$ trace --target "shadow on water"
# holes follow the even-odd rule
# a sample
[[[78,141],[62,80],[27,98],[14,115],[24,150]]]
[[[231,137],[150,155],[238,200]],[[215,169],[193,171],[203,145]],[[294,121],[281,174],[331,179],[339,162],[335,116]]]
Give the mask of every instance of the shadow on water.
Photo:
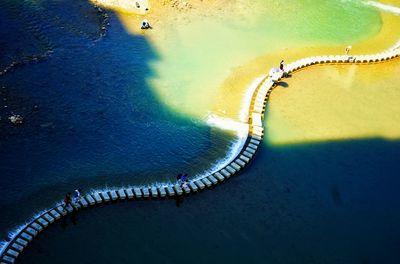
[[[145,184],[155,180],[164,181],[169,180],[182,170],[192,175],[208,168],[211,163],[224,156],[227,147],[232,139],[222,133],[211,132],[210,128],[169,110],[151,89],[146,80],[154,75],[149,63],[160,58],[145,37],[140,35],[134,36],[127,33],[114,13],[109,12],[109,29],[106,37],[98,39],[94,38],[104,23],[93,12],[93,8],[87,1],[43,1],[39,7],[24,6],[22,11],[20,1],[9,0],[1,3],[2,11],[8,14],[7,24],[20,30],[9,32],[4,24],[0,27],[1,33],[11,34],[7,46],[11,50],[14,41],[20,51],[24,35],[30,34],[25,25],[20,25],[19,15],[37,17],[30,26],[51,41],[54,51],[51,57],[38,63],[24,65],[7,74],[0,77],[1,95],[7,102],[7,108],[0,106],[0,192],[3,196],[0,200],[0,233],[2,238],[14,226],[30,217],[34,210],[49,206],[61,198],[64,193],[80,187],[86,190],[94,186],[99,187],[128,184]],[[6,119],[12,111],[27,118],[22,126],[12,126]],[[42,44],[32,41],[32,53],[37,52]],[[2,43],[8,40],[3,38]]]
[[[292,145],[279,147],[263,146],[252,164],[239,176],[211,191],[185,198],[184,206],[173,200],[128,202],[82,211],[52,226],[40,235],[21,256],[19,263],[131,263],[137,261],[158,263],[211,262],[234,263],[242,262],[251,263],[399,263],[400,211],[398,161],[400,141],[387,142],[379,139]],[[39,25],[54,44],[55,54],[46,61],[21,68],[0,78],[1,85],[6,85],[10,109],[17,112],[23,111],[20,101],[29,106],[39,105],[39,110],[21,127],[12,127],[2,119],[0,123],[0,191],[2,195],[0,229],[3,234],[16,222],[22,222],[32,209],[51,203],[68,190],[95,182],[94,177],[112,184],[124,177],[131,180],[137,175],[151,176],[166,168],[162,173],[175,172],[183,164],[193,164],[197,156],[211,148],[209,141],[201,140],[207,129],[169,111],[152,92],[146,82],[152,73],[148,63],[159,58],[143,36],[129,36],[111,12],[109,35],[96,43],[79,32],[83,27],[68,26],[68,34],[57,25]],[[78,18],[71,8],[63,8],[59,11]],[[62,2],[72,8],[77,2]],[[190,134],[186,140],[181,135]]]
[[[264,145],[257,154],[255,161],[240,175],[212,190],[185,198],[185,205],[178,208],[173,200],[157,201],[139,201],[127,202],[80,211],[77,226],[69,225],[65,231],[60,223],[52,226],[21,255],[20,263],[68,263],[78,260],[82,263],[130,263],[134,260],[155,263],[186,263],[190,257],[192,263],[206,263],[211,257],[213,262],[230,263],[385,263],[393,264],[399,263],[400,209],[400,180],[398,173],[400,166],[398,161],[400,142],[372,139],[278,146]]]

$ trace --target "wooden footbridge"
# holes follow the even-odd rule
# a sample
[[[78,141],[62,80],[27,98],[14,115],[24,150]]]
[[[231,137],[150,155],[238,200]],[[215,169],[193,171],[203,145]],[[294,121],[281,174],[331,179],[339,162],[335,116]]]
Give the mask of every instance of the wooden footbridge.
[[[268,76],[261,81],[253,94],[251,104],[249,110],[249,132],[248,137],[239,154],[228,163],[228,165],[221,167],[217,172],[204,176],[200,178],[192,179],[185,185],[175,184],[168,184],[160,186],[134,187],[91,192],[81,197],[80,201],[69,206],[64,209],[61,202],[55,206],[37,215],[31,219],[12,234],[8,241],[4,242],[0,252],[0,264],[5,264],[14,263],[18,257],[29,244],[34,239],[50,225],[65,216],[75,211],[97,205],[126,200],[151,199],[173,198],[175,196],[180,196],[198,192],[212,187],[227,180],[241,171],[251,162],[261,144],[264,133],[263,120],[266,103],[272,90],[283,76],[283,72],[278,72],[272,76]],[[370,55],[360,55],[320,56],[304,58],[291,63],[286,66],[286,73],[290,74],[303,68],[318,64],[365,64],[382,62],[393,59],[400,56],[400,40],[392,47],[381,53]]]

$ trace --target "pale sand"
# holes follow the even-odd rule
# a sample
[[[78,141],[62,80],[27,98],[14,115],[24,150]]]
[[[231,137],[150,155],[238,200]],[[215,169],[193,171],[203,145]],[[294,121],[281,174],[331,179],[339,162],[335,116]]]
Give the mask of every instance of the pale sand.
[[[93,4],[116,11],[120,12],[124,12],[130,14],[132,14],[145,15],[151,8],[150,2],[147,0],[128,0],[130,1],[124,0],[90,0]]]
[[[148,7],[148,11],[139,10],[132,6],[135,1],[130,1],[131,5],[121,4],[127,2],[124,0],[90,0],[94,3],[118,12],[118,15],[120,19],[127,31],[134,35],[141,34],[145,34],[151,40],[156,41],[163,38],[164,28],[168,28],[172,24],[184,22],[186,24],[194,17],[205,16],[203,17],[227,14],[231,8],[236,7],[237,9],[237,1],[233,0],[216,0],[212,1],[194,0],[190,0],[186,1],[182,0],[158,0],[154,1],[142,0],[142,6]],[[152,30],[141,30],[140,26],[143,19],[147,19],[149,21],[153,28]]]

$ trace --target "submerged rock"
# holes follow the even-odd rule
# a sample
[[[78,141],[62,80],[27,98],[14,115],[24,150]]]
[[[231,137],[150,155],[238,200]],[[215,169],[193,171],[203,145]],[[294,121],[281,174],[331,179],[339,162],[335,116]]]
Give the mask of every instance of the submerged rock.
[[[23,118],[22,116],[13,114],[13,115],[10,116],[9,119],[11,123],[16,125],[24,123],[23,122]]]

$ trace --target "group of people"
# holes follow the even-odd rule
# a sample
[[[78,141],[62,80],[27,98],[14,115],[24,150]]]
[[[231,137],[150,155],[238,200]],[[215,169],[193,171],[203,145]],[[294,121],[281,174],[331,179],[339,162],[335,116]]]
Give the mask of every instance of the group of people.
[[[178,182],[181,186],[182,187],[186,186],[187,185],[189,180],[188,179],[188,174],[178,174],[176,178]]]
[[[81,195],[81,189],[79,188],[75,190],[74,191],[72,195],[69,191],[65,196],[63,202],[64,203],[63,208],[64,210],[68,207],[72,205],[73,203],[76,204],[80,201]]]

